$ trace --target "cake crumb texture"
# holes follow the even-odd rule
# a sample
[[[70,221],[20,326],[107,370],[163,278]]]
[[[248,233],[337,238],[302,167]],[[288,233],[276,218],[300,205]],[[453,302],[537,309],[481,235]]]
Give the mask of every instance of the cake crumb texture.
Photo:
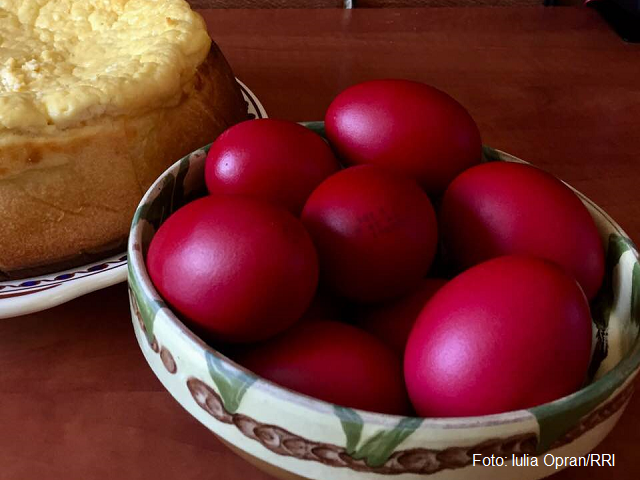
[[[0,130],[28,131],[50,126],[61,129],[72,127],[99,116],[139,115],[158,107],[178,104],[184,91],[190,88],[196,69],[205,60],[211,44],[203,19],[183,0],[0,0]]]

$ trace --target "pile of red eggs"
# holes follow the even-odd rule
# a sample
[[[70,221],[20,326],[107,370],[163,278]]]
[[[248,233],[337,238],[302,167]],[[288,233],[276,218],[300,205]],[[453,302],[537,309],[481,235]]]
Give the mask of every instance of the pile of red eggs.
[[[436,417],[491,414],[534,406],[574,392],[584,383],[591,355],[592,329],[589,304],[603,282],[604,254],[598,231],[587,209],[568,187],[549,174],[529,165],[503,162],[480,163],[482,152],[479,130],[468,112],[447,94],[426,85],[401,79],[365,82],[343,91],[329,106],[325,120],[327,140],[295,123],[271,119],[246,121],[227,130],[213,144],[206,159],[205,177],[209,195],[181,207],[162,225],[152,240],[146,259],[150,276],[161,295],[190,326],[229,353],[237,362],[265,378],[302,393],[337,404],[376,412]]]

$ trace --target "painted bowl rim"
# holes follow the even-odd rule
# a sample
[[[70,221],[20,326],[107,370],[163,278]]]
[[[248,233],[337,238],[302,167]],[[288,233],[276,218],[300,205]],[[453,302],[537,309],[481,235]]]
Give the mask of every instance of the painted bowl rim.
[[[534,407],[488,415],[461,417],[408,417],[422,419],[418,429],[439,428],[456,428],[493,426],[503,424],[511,424],[531,418],[532,412],[541,409],[563,410],[587,404],[607,391],[613,392],[622,387],[626,380],[640,368],[640,333],[630,348],[630,352],[625,356],[609,371],[597,380],[566,396]],[[225,362],[231,370],[238,370],[259,380],[252,388],[278,399],[296,404],[320,414],[330,411],[334,404],[300,393],[270,381],[252,372],[207,344],[181,321],[167,303],[165,310],[168,320],[189,340],[190,348],[200,348]],[[141,241],[140,234],[142,230],[135,227],[140,208],[147,203],[154,191],[162,189],[164,181],[168,174],[177,172],[181,163],[191,155],[191,153],[176,162],[158,177],[151,187],[146,191],[136,210],[128,242],[128,274],[135,277],[145,299],[162,298],[153,285],[147,271],[141,250],[133,247]],[[354,408],[366,424],[377,425],[391,425],[408,416],[387,414],[362,410]],[[578,196],[592,207],[623,237],[629,238],[622,228],[601,208],[587,197],[569,185]],[[501,161],[515,161],[521,163],[528,163],[508,153],[492,148],[499,156]],[[636,262],[640,263],[638,252],[634,248],[632,252]],[[193,152],[209,149],[211,143]],[[593,411],[600,402],[594,405],[589,411]]]

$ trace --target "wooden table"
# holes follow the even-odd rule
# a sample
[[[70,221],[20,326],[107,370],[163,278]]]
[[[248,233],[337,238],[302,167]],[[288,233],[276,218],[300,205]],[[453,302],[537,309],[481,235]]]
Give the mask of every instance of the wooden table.
[[[575,8],[270,11],[204,11],[211,33],[228,57],[237,75],[255,91],[272,116],[294,120],[321,119],[328,103],[342,88],[359,81],[381,77],[402,77],[420,80],[444,89],[465,104],[480,125],[484,142],[543,166],[580,189],[608,211],[637,242],[640,238],[640,46],[624,44],[592,10]],[[0,480],[53,480],[270,479],[232,454],[170,397],[151,373],[137,347],[131,328],[125,285],[118,285],[43,313],[0,321]],[[559,479],[640,479],[640,394],[636,394],[618,426],[597,451],[616,454],[615,468],[576,468],[558,474]]]

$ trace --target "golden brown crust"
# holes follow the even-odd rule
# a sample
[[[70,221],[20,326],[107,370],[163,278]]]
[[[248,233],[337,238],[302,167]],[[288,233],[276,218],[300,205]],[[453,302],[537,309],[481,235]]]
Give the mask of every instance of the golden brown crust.
[[[191,89],[177,107],[159,109],[140,117],[104,117],[90,125],[58,131],[56,135],[13,135],[0,139],[0,216],[2,223],[0,230],[0,278],[16,278],[73,267],[123,244],[128,234],[133,214],[143,194],[162,172],[181,157],[210,142],[229,126],[247,118],[247,108],[230,68],[217,46],[213,44],[205,62],[198,68]]]

